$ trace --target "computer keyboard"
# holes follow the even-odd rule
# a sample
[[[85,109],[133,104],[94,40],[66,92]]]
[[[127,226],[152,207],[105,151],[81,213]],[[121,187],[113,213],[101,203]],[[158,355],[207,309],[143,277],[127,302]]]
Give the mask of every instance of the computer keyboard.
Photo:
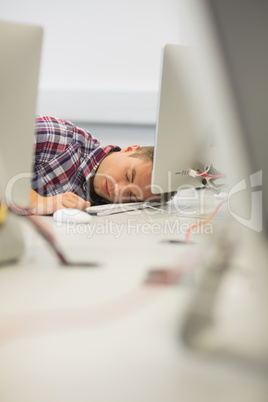
[[[151,206],[156,207],[154,206],[159,206],[159,203],[139,202],[134,202],[132,203],[121,203],[109,204],[94,206],[88,207],[86,210],[87,213],[91,215],[104,216],[113,214],[126,212],[133,211],[146,208]]]

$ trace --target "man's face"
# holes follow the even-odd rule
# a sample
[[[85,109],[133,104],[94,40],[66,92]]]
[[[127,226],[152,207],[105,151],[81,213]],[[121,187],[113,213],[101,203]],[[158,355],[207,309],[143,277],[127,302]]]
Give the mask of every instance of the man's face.
[[[110,153],[101,163],[94,178],[93,184],[95,192],[100,196],[112,202],[135,202],[154,198],[150,188],[152,169],[152,162],[138,158],[130,157],[140,146],[133,146],[125,148],[118,152]]]

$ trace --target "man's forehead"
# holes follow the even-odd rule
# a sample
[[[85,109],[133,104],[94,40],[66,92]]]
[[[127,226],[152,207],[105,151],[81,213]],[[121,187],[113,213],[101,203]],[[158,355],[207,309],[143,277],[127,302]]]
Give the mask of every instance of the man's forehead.
[[[132,174],[134,175],[134,179],[145,181],[146,181],[148,185],[148,182],[151,182],[152,167],[152,163],[145,161],[141,161],[143,162],[139,165],[136,165],[132,167]]]
[[[136,160],[136,163],[134,165],[137,169],[139,168],[141,169],[152,170],[152,163],[151,161],[136,157],[137,158],[133,158],[132,156],[132,159]]]

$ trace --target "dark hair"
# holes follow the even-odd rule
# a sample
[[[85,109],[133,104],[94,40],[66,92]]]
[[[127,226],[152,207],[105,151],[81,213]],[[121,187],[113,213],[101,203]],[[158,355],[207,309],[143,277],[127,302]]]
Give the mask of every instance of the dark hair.
[[[145,161],[149,161],[153,163],[154,153],[154,146],[142,146],[136,151],[131,154],[130,157],[139,158]],[[161,203],[165,203],[172,199],[176,193],[176,190],[175,192],[171,192],[155,194],[155,198],[161,202]]]

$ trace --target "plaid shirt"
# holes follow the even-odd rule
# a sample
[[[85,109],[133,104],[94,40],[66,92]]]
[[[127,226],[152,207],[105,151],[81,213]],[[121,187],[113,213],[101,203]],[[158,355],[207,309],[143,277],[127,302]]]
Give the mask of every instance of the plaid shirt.
[[[89,181],[95,174],[101,162],[108,154],[112,150],[120,150],[120,148],[111,145],[104,147],[87,131],[81,129],[69,122],[51,117],[38,117],[36,121],[35,140],[35,153],[32,184],[32,188],[41,195],[46,196],[51,196],[69,191],[73,192],[84,199],[92,202],[89,189]],[[96,203],[108,202],[99,197]]]

